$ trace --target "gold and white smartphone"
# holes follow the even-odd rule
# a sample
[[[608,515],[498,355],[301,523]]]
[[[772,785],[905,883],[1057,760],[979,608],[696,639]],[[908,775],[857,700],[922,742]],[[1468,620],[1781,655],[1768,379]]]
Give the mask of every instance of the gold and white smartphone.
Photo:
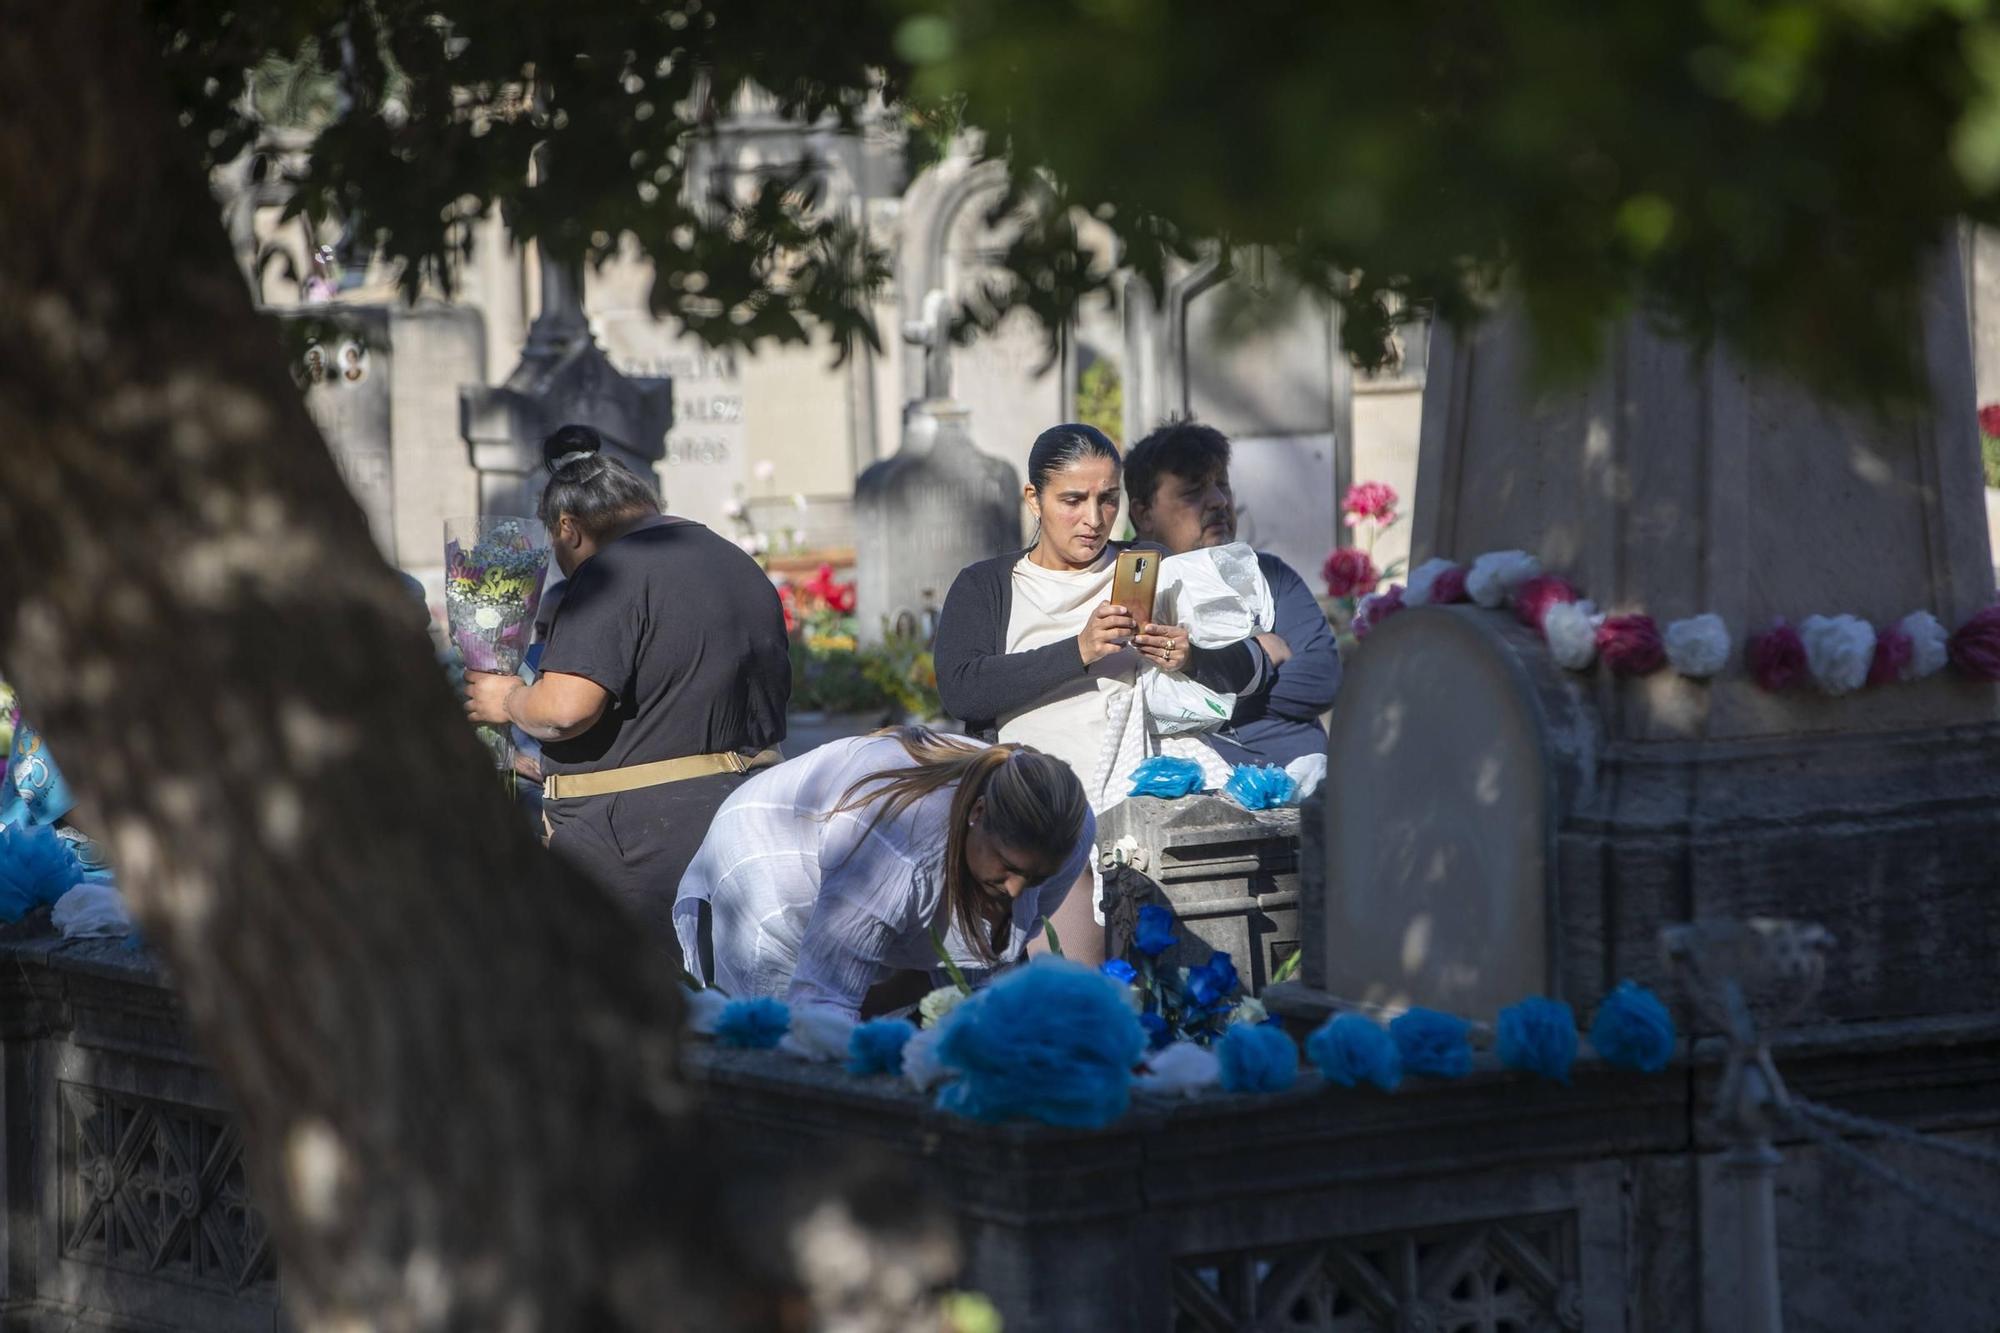
[[[1131,612],[1137,626],[1153,623],[1160,557],[1157,551],[1149,550],[1127,550],[1118,555],[1109,600]]]

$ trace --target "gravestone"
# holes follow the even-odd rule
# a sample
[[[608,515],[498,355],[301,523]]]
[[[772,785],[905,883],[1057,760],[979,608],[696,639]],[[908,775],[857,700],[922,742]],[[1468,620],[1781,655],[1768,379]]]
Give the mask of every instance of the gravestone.
[[[390,335],[391,317],[388,308],[355,306],[284,312],[288,322],[304,318],[330,322],[339,331],[307,347],[295,373],[305,382],[306,404],[347,486],[368,519],[371,533],[386,558],[396,557],[396,506],[391,395],[394,358]]]
[[[1661,981],[1657,934],[1666,922],[1716,916],[1822,921],[1842,944],[1843,977],[1820,1001],[1834,1020],[1901,1022],[2000,1009],[2000,900],[1993,895],[1992,848],[2000,838],[2000,691],[1952,673],[1840,695],[1759,690],[1745,669],[1744,640],[1778,618],[1850,612],[1880,626],[1925,609],[1953,628],[1993,600],[1980,482],[1965,294],[1955,250],[1940,255],[1920,328],[1933,406],[1894,417],[1841,409],[1785,381],[1629,323],[1611,341],[1607,364],[1585,391],[1533,395],[1525,386],[1530,340],[1519,312],[1499,313],[1464,338],[1434,337],[1428,381],[1414,555],[1467,561],[1488,550],[1528,549],[1611,613],[1645,612],[1661,623],[1712,611],[1729,627],[1733,648],[1723,672],[1707,683],[1665,671],[1630,679],[1558,668],[1541,638],[1504,610],[1420,606],[1387,620],[1350,660],[1331,728],[1320,930],[1308,930],[1303,981],[1322,995],[1433,1005],[1482,1016],[1533,988],[1587,1008],[1622,977]]]
[[[542,310],[532,325],[519,364],[501,386],[468,386],[461,390],[461,432],[478,475],[478,504],[481,513],[532,514],[541,491],[544,469],[541,442],[563,424],[594,426],[604,436],[606,452],[651,484],[675,413],[670,380],[621,375],[593,338],[581,305],[581,276],[575,267],[545,260],[541,265]]]
[[[865,469],[855,483],[854,508],[858,634],[863,643],[879,643],[887,632],[919,629],[941,603],[960,570],[973,562],[1020,548],[1021,483],[1018,472],[1006,462],[980,453],[972,445],[967,410],[951,402],[925,401],[910,404],[905,410],[902,443],[898,453]]]

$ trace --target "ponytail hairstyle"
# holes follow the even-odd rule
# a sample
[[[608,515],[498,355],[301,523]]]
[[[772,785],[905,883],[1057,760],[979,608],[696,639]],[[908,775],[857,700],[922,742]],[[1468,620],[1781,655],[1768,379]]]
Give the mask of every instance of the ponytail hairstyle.
[[[623,523],[660,512],[660,503],[653,489],[616,459],[602,454],[603,437],[592,427],[572,424],[561,427],[543,441],[544,466],[550,477],[539,502],[538,518],[552,533],[564,513],[570,515],[589,536],[596,537]]]
[[[868,775],[853,784],[826,817],[874,805],[864,837],[940,789],[956,786],[949,812],[943,871],[946,909],[983,962],[993,962],[999,953],[994,937],[1012,910],[1006,899],[983,890],[966,873],[965,841],[976,803],[985,798],[984,820],[992,836],[1005,846],[1047,857],[1061,866],[1080,839],[1089,811],[1082,784],[1068,765],[1029,747],[1011,744],[993,745],[943,737],[922,726],[907,726],[876,733],[896,738],[917,766]]]

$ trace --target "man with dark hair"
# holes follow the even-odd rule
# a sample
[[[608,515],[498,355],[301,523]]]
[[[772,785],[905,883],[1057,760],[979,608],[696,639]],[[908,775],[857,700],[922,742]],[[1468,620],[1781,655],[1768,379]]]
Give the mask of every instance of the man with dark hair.
[[[1233,763],[1286,764],[1308,753],[1323,753],[1327,738],[1319,719],[1332,704],[1341,676],[1337,645],[1324,613],[1301,577],[1276,556],[1259,551],[1258,564],[1271,590],[1275,613],[1274,630],[1255,636],[1276,668],[1256,692],[1239,696],[1230,723],[1205,737],[1224,758]],[[1130,519],[1139,538],[1160,543],[1176,554],[1236,541],[1236,516],[1228,472],[1231,444],[1219,430],[1189,420],[1161,425],[1127,453],[1124,476]]]

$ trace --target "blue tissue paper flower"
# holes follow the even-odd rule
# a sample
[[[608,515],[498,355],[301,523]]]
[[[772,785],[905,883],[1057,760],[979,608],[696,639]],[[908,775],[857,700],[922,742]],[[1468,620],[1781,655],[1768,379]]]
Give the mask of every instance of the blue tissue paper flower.
[[[772,997],[732,1000],[724,1007],[716,1022],[715,1037],[721,1045],[749,1049],[773,1049],[780,1043],[790,1026],[790,1012],[786,1005]]]
[[[1297,1078],[1298,1051],[1289,1035],[1280,1027],[1246,1023],[1232,1026],[1224,1034],[1217,1046],[1221,1086],[1227,1091],[1257,1093],[1280,1092],[1290,1088]]]
[[[1189,970],[1185,990],[1189,1003],[1203,1010],[1211,1010],[1222,1004],[1238,984],[1238,975],[1229,954],[1217,951],[1207,962]]]
[[[1500,1061],[1508,1067],[1541,1075],[1567,1085],[1579,1044],[1573,1011],[1567,1003],[1542,997],[1530,997],[1499,1011],[1496,1048]]]
[[[1130,795],[1172,799],[1182,798],[1202,789],[1204,779],[1201,765],[1195,760],[1156,754],[1144,759],[1133,769]]]
[[[1175,918],[1168,908],[1155,904],[1141,906],[1133,944],[1143,954],[1153,958],[1172,947],[1178,939],[1174,932]]]
[[[1105,975],[1123,984],[1129,985],[1135,982],[1138,974],[1131,964],[1122,959],[1110,959],[1100,965],[1100,971]]]
[[[1147,1039],[1149,1049],[1156,1050],[1162,1049],[1171,1043],[1173,1032],[1163,1016],[1157,1012],[1147,1011],[1139,1016],[1139,1021]]]
[[[1381,1025],[1360,1013],[1339,1013],[1309,1036],[1305,1050],[1326,1080],[1351,1088],[1365,1081],[1391,1092],[1400,1084],[1402,1065],[1396,1042]]]
[[[1259,810],[1284,806],[1296,796],[1297,782],[1282,768],[1264,765],[1238,765],[1223,787],[1224,794],[1246,809]]]
[[[1463,1077],[1471,1071],[1471,1052],[1468,1039],[1470,1024],[1461,1018],[1425,1008],[1413,1008],[1390,1022],[1389,1031],[1397,1049],[1403,1070],[1407,1073],[1443,1078]]]
[[[961,1077],[939,1092],[939,1108],[985,1122],[1027,1118],[1070,1128],[1100,1128],[1119,1118],[1127,1109],[1133,1068],[1148,1044],[1139,1017],[1132,1012],[1122,988],[1094,969],[1063,959],[1045,955],[1006,975],[958,1007],[939,1040],[935,1053],[941,1066],[958,1070]]]
[[[50,825],[0,825],[0,924],[11,923],[39,905],[52,904],[83,878],[83,872],[68,845]]]
[[[847,1066],[848,1072],[858,1076],[885,1074],[896,1075],[902,1072],[903,1048],[916,1032],[916,1027],[909,1020],[898,1018],[882,1018],[861,1023],[850,1034]]]
[[[1593,1046],[1602,1058],[1613,1065],[1654,1074],[1664,1069],[1673,1055],[1676,1041],[1675,1025],[1667,1008],[1651,990],[1624,979],[1599,1005],[1590,1035]]]

